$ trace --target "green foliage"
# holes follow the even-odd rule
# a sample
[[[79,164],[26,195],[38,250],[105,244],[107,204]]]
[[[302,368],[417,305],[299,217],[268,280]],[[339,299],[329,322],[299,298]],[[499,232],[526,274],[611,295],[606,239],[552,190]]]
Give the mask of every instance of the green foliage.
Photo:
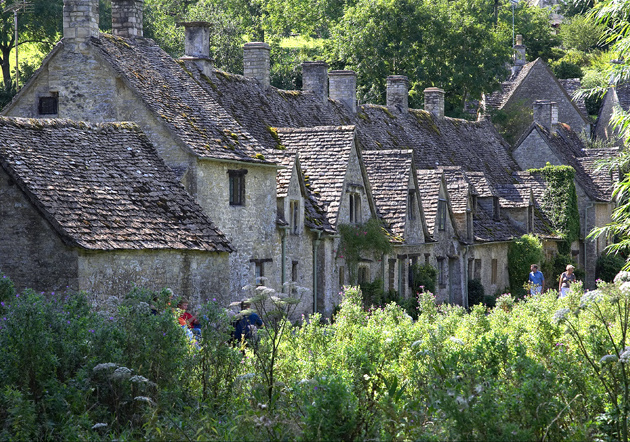
[[[469,307],[479,304],[484,303],[485,299],[485,291],[480,279],[472,279],[468,281],[468,301]]]
[[[506,109],[493,109],[490,114],[491,120],[500,134],[509,144],[514,145],[518,140],[521,135],[531,124],[533,117],[533,113],[532,106],[526,104],[524,100],[520,100]]]
[[[583,74],[581,67],[577,64],[567,60],[562,59],[555,62],[551,63],[551,68],[555,76],[560,79],[581,78]]]
[[[578,280],[584,280],[585,273],[583,269],[577,267],[577,263],[573,260],[569,254],[571,249],[567,249],[567,250],[558,254],[543,262],[541,269],[545,276],[547,288],[556,289],[559,283],[559,279],[562,273],[566,271],[566,267],[570,264],[575,266],[574,274]]]
[[[437,269],[428,264],[417,264],[412,267],[413,283],[413,292],[416,293],[428,292],[435,293],[437,281]]]
[[[542,244],[539,238],[534,235],[528,234],[512,241],[509,246],[508,251],[508,269],[511,292],[521,296],[525,294],[523,286],[528,280],[528,276],[531,264],[540,264],[543,258],[543,253]]]
[[[541,208],[552,223],[552,228],[561,235],[564,240],[569,244],[578,239],[580,234],[580,227],[577,197],[574,180],[575,174],[575,170],[569,166],[553,166],[548,163],[544,168],[538,169],[530,169],[530,172],[540,174],[546,181],[547,187],[541,201]]]
[[[356,274],[358,264],[361,258],[368,254],[372,256],[377,255],[380,259],[380,255],[388,253],[392,247],[386,232],[378,219],[372,218],[367,223],[361,224],[343,224],[339,226],[339,231],[341,238],[337,257],[345,259],[348,267],[351,283],[356,282]]]
[[[599,256],[596,262],[595,277],[605,282],[612,282],[616,275],[620,272],[623,267],[625,263],[625,259],[620,256],[612,254],[606,254]]]
[[[605,32],[605,26],[595,23],[586,16],[582,15],[576,15],[563,22],[559,32],[559,36],[562,41],[563,46],[568,49],[573,49],[585,52],[589,52],[601,47]]]
[[[10,278],[9,278],[0,271],[0,301],[7,302],[13,299],[16,293],[14,285]],[[4,308],[0,307],[0,312],[2,312]]]

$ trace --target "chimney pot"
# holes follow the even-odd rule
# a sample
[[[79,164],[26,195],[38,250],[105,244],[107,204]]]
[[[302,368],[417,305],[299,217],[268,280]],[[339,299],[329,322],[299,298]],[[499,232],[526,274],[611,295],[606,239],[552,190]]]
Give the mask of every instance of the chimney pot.
[[[244,68],[244,76],[256,79],[266,88],[270,86],[270,47],[267,43],[261,42],[251,42],[245,44],[243,48]]]
[[[547,129],[550,133],[555,134],[558,122],[558,110],[557,103],[549,100],[538,100],[533,103],[533,114],[534,122],[541,125]]]
[[[143,6],[144,0],[111,0],[112,9],[111,13],[112,17],[112,34],[116,36],[127,38],[143,37]]]
[[[99,18],[99,0],[64,0],[63,7],[63,38],[71,41],[82,40],[86,40],[92,37],[99,38],[99,30],[98,26]]]
[[[328,63],[321,61],[315,61],[311,62],[306,62],[302,63],[302,75],[303,91],[314,93],[324,104],[328,99]]]
[[[387,104],[387,108],[396,109],[402,113],[408,113],[408,87],[409,83],[407,77],[402,75],[393,75],[387,77],[387,92],[386,96]]]
[[[333,70],[328,73],[329,83],[329,97],[334,100],[337,100],[345,104],[353,114],[356,113],[356,72],[349,70]]]
[[[178,24],[185,28],[185,55],[181,58],[184,60],[192,60],[206,76],[211,76],[213,69],[213,64],[210,55],[209,41],[210,29],[210,22],[198,21],[200,22],[182,22]]]
[[[431,113],[438,118],[444,118],[444,90],[439,88],[433,87],[424,89],[424,110]]]
[[[526,64],[526,46],[523,45],[523,38],[520,34],[516,36],[516,43],[514,46],[514,65],[517,69],[517,73],[520,69],[520,68]]]

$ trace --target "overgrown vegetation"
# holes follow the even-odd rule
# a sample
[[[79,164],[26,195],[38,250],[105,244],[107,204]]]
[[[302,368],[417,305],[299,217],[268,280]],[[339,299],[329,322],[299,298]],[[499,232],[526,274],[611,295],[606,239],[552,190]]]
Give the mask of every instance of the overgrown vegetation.
[[[386,231],[379,220],[372,217],[369,221],[363,224],[343,224],[339,226],[339,233],[341,238],[337,257],[344,259],[347,265],[351,283],[355,284],[357,280],[357,270],[358,264],[362,258],[374,258],[381,259],[382,255],[387,253],[391,250],[392,246]]]
[[[416,322],[397,304],[366,308],[358,288],[348,288],[332,324],[315,315],[293,326],[286,321],[291,303],[266,287],[253,288],[253,299],[267,326],[258,331],[258,344],[240,350],[229,345],[231,318],[212,300],[202,308],[202,339],[196,344],[188,340],[171,312],[169,292],[153,293],[137,289],[118,301],[109,300],[99,314],[91,309],[84,294],[13,293],[4,301],[0,329],[0,438],[4,440],[125,440],[148,439],[173,440],[391,440],[393,434],[400,440],[627,440],[628,389],[625,381],[628,359],[626,336],[630,303],[624,275],[614,284],[601,283],[596,291],[582,295],[578,284],[567,298],[557,299],[555,291],[518,301],[509,295],[498,297],[496,308],[474,305],[468,314],[462,307],[436,304],[432,293],[419,293]]]
[[[526,291],[524,287],[528,280],[528,275],[532,264],[541,264],[543,260],[543,251],[542,244],[539,238],[534,235],[528,234],[514,240],[509,244],[508,253],[508,269],[511,293],[521,297],[525,295]]]

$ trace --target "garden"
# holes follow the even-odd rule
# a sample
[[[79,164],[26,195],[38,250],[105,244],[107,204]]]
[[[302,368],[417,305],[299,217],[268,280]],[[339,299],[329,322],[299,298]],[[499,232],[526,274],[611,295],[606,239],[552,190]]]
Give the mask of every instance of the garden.
[[[111,299],[95,309],[85,293],[39,293],[29,290],[17,293],[8,277],[0,276],[0,440],[283,440],[356,440],[485,441],[628,440],[628,414],[630,410],[630,344],[627,337],[630,313],[630,274],[621,273],[613,283],[600,282],[597,290],[584,293],[578,285],[566,298],[558,299],[554,291],[517,300],[509,294],[500,295],[493,308],[478,303],[468,311],[455,305],[437,305],[431,292],[418,294],[416,321],[397,304],[366,306],[359,288],[346,286],[340,307],[331,321],[315,315],[290,323],[296,300],[264,287],[250,287],[253,305],[266,323],[248,344],[230,342],[233,320],[217,302],[210,299],[201,310],[202,339],[191,342],[176,321],[168,289],[156,294],[139,288],[118,299]]]

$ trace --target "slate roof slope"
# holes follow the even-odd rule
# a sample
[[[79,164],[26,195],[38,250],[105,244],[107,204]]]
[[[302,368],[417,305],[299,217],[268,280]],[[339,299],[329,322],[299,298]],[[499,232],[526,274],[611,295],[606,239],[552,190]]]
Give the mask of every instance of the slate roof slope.
[[[265,151],[257,140],[253,137],[203,89],[190,73],[174,60],[152,40],[147,38],[127,39],[101,33],[100,38],[92,38],[90,42],[121,76],[124,80],[138,95],[157,117],[163,121],[173,133],[185,143],[195,155],[205,158],[263,163],[268,163],[259,156]]]
[[[567,93],[572,99],[575,104],[584,116],[588,115],[588,112],[586,108],[585,99],[584,95],[578,98],[574,98],[575,93],[581,89],[581,78],[572,78],[568,79],[558,79],[558,82],[563,86]]]
[[[471,172],[466,172],[466,176],[469,182],[473,185],[474,191],[478,197],[482,198],[491,197],[497,196],[493,186],[489,183],[487,177],[481,172]]]
[[[384,150],[382,151],[364,151],[362,154],[374,200],[380,216],[389,226],[391,230],[396,236],[403,237],[405,232],[410,176],[412,169],[413,150]]]
[[[619,173],[617,169],[611,169],[602,164],[603,161],[613,158],[619,154],[619,148],[607,148],[603,149],[584,149],[585,156],[576,159],[590,176],[602,195],[608,200],[611,200],[615,182],[619,180]]]
[[[501,207],[510,208],[524,208],[530,206],[530,197],[531,187],[526,184],[500,184],[495,187],[499,197],[499,202]]]
[[[325,127],[301,128],[278,128],[277,132],[280,142],[290,151],[299,152],[299,161],[303,175],[308,181],[308,188],[313,198],[322,209],[327,223],[331,226],[336,227],[338,214],[346,172],[354,139],[354,126],[327,126]]]
[[[0,161],[3,168],[25,193],[29,199],[69,245],[91,250],[110,250],[169,249],[229,252],[233,250],[226,238],[213,224],[179,183],[173,173],[163,162],[145,135],[132,123],[115,123],[91,124],[66,120],[41,120],[0,117]]]
[[[599,188],[589,170],[584,167],[580,159],[586,156],[584,146],[584,144],[577,134],[566,125],[561,123],[556,126],[556,133],[552,134],[544,127],[534,122],[515,145],[515,150],[532,131],[537,130],[551,148],[560,158],[563,163],[572,167],[575,169],[575,178],[577,182],[585,191],[589,198],[599,201],[609,201],[609,196]]]
[[[492,215],[481,208],[475,213],[473,220],[474,241],[479,242],[509,241],[526,233],[510,222],[507,218],[503,217],[499,220],[493,219]]]
[[[440,169],[444,174],[451,203],[452,211],[455,213],[465,213],[468,208],[468,196],[473,192],[473,188],[466,175],[462,167],[452,166],[454,167],[441,167]]]
[[[199,79],[199,84],[260,142],[268,149],[269,159],[283,147],[272,127],[305,127],[355,125],[358,145],[364,150],[413,149],[416,168],[420,169],[435,168],[439,166],[462,166],[468,171],[477,171],[486,173],[493,182],[510,182],[511,172],[519,169],[509,154],[509,145],[503,140],[489,121],[474,122],[450,118],[439,119],[424,110],[410,110],[408,114],[392,113],[385,106],[373,105],[360,105],[354,115],[342,103],[329,99],[324,102],[311,93],[298,91],[285,91],[270,87],[264,90],[257,81],[245,77],[216,70],[210,78],[203,76],[199,70],[191,66],[189,70]]]
[[[433,235],[437,213],[441,181],[443,176],[441,171],[424,169],[422,170],[417,170],[417,174],[419,186],[419,192],[423,207],[427,226],[430,234]]]

